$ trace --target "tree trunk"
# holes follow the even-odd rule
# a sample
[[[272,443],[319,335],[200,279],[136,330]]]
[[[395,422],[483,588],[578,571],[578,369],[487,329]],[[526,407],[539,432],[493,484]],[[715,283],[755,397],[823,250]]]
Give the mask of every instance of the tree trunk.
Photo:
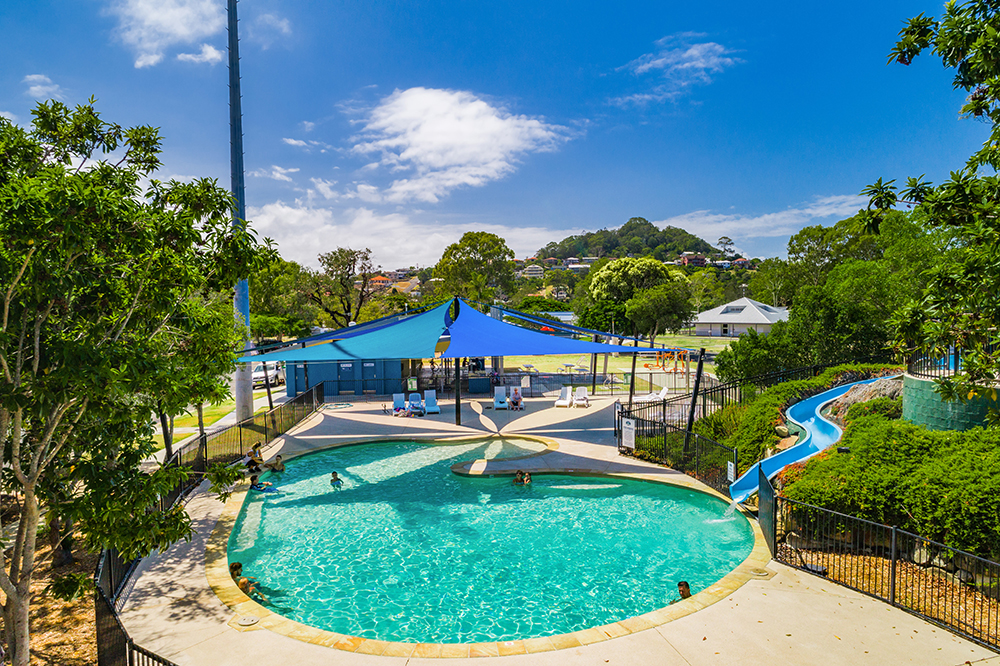
[[[24,501],[21,518],[21,525],[18,533],[19,541],[23,540],[23,548],[19,560],[10,561],[11,570],[17,569],[11,581],[16,589],[16,594],[8,597],[3,605],[3,613],[11,666],[29,666],[30,658],[29,607],[31,595],[30,586],[37,542],[37,533],[39,517],[39,508],[32,487],[24,490]],[[19,545],[16,541],[12,551],[17,554]]]
[[[199,402],[196,406],[197,417],[198,421],[199,434],[203,439],[205,435],[203,413],[203,403]]]
[[[168,418],[161,405],[157,411],[158,412],[165,449],[165,461],[170,459],[173,455],[172,440],[172,433],[168,422]]]

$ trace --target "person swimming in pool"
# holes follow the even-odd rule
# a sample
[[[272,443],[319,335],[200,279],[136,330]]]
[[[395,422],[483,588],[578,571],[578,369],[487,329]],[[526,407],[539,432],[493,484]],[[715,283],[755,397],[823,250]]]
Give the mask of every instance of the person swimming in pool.
[[[229,567],[230,573],[233,580],[237,585],[247,596],[258,596],[262,601],[268,602],[267,598],[262,594],[258,588],[259,584],[257,580],[243,575],[241,562],[232,562]]]
[[[277,472],[285,472],[285,466],[282,460],[282,456],[280,454],[275,457],[274,461],[263,466]]]
[[[524,472],[521,470],[517,470],[513,482],[514,485],[524,485]]]
[[[344,482],[339,477],[338,472],[334,471],[331,474],[330,484],[333,488],[338,490],[342,488]]]
[[[532,482],[530,472],[525,471],[523,475],[523,479],[522,481],[524,486],[530,485]]]
[[[271,482],[260,482],[258,475],[253,475],[250,480],[251,482],[250,489],[267,493],[273,493],[278,492]]]
[[[670,604],[673,604],[683,600],[691,597],[692,595],[688,581],[681,581],[677,583],[679,597],[674,599],[670,601]]]

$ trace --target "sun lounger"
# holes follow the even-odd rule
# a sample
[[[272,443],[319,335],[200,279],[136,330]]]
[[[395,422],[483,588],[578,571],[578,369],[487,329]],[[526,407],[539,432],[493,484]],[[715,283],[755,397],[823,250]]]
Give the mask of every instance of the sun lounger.
[[[425,409],[421,397],[419,393],[411,393],[409,397],[409,408],[412,413],[417,414],[425,414]]]
[[[669,387],[663,387],[659,393],[652,393],[636,398],[633,402],[646,402],[661,401],[667,398],[669,391]]]
[[[427,414],[438,414],[442,412],[436,401],[436,390],[425,390],[424,395],[425,408]]]
[[[585,407],[589,407],[589,400],[586,387],[580,386],[582,387],[577,387],[576,391],[573,397],[573,406],[577,407],[581,406]]]
[[[508,406],[506,394],[506,387],[500,386],[502,387],[495,387],[494,394],[494,402],[493,406],[494,410],[502,409],[507,410]]]
[[[561,390],[559,398],[555,402],[555,407],[569,407],[572,405],[572,401],[570,391],[571,391],[570,387],[563,386]]]
[[[393,410],[406,410],[406,403],[405,394],[401,393],[393,394]]]

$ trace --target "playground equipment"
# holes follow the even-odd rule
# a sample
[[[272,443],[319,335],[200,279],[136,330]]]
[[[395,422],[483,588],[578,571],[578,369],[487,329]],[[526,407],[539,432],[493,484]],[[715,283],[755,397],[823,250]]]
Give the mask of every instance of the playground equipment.
[[[644,367],[649,370],[656,370],[671,373],[690,373],[690,357],[691,351],[686,349],[670,349],[656,352],[655,363],[645,363]],[[672,361],[673,367],[667,367]]]

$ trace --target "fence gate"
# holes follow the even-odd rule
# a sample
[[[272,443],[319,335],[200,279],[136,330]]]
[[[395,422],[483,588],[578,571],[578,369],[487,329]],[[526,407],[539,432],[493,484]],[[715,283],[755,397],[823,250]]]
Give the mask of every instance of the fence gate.
[[[775,529],[776,515],[776,507],[774,490],[766,475],[758,466],[759,481],[758,500],[758,521],[768,546],[772,558],[776,557],[776,533]]]

